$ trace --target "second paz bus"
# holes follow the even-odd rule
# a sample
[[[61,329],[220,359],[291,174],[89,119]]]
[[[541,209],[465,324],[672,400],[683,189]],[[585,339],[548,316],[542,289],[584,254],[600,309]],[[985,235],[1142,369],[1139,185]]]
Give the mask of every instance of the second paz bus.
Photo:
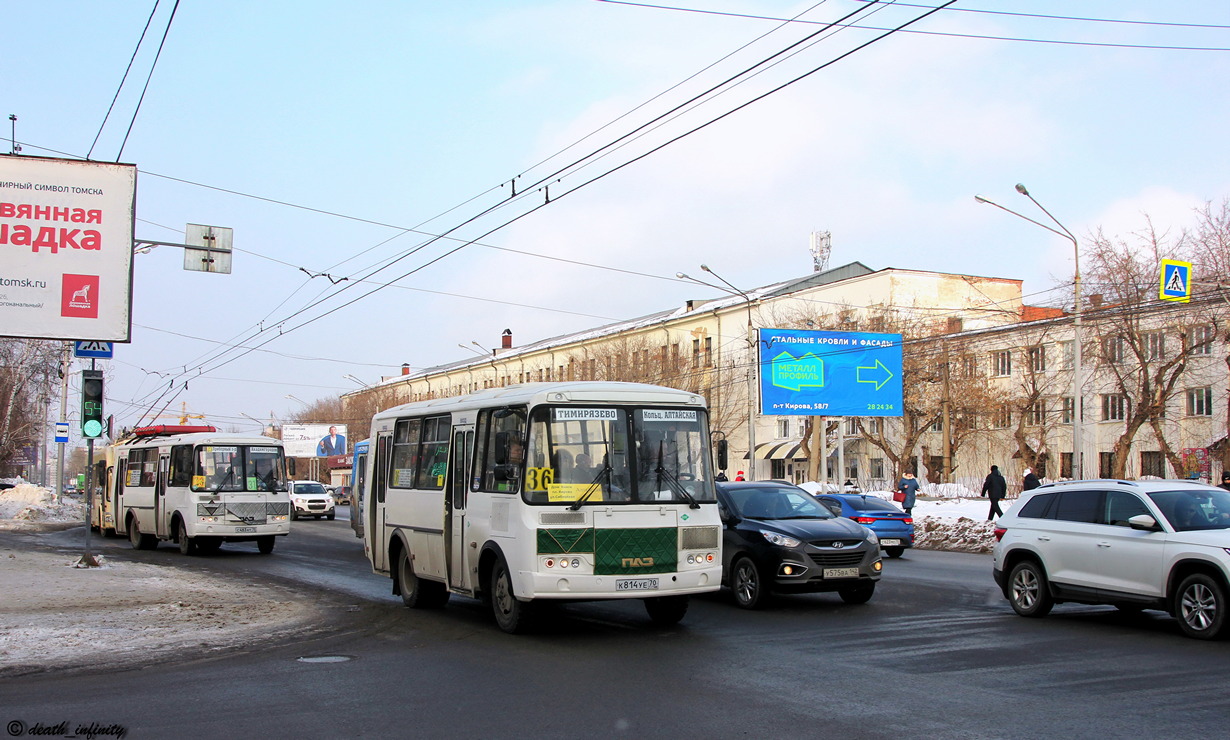
[[[718,590],[721,578],[721,527],[713,479],[706,406],[701,396],[685,391],[635,383],[570,382],[525,384],[398,406],[373,417],[369,472],[363,489],[364,547],[374,571],[391,576],[394,590],[409,607],[441,607],[453,592],[487,601],[501,630],[515,634],[527,627],[531,602],[639,598],[655,624],[674,624],[685,616],[689,595]]]

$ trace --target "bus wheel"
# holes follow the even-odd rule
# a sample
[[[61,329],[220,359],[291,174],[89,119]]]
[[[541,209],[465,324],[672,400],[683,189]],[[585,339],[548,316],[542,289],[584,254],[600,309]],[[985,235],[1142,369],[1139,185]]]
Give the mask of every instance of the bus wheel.
[[[494,565],[491,577],[491,601],[494,618],[501,630],[507,633],[516,634],[527,630],[530,622],[528,605],[518,600],[514,593],[508,568],[502,557]]]
[[[258,549],[261,554],[271,554],[274,549],[276,539],[274,535],[260,536],[257,540]]]
[[[157,545],[157,539],[152,535],[148,535],[141,532],[138,521],[135,516],[129,520],[128,533],[131,545],[135,549],[141,550],[154,549]]]
[[[414,574],[409,551],[403,548],[398,554],[396,575],[398,588],[405,607],[418,609],[431,608],[438,605],[438,596],[433,600],[434,593],[431,587],[436,584],[420,579]]]
[[[196,554],[197,548],[195,538],[190,537],[187,533],[185,524],[181,521],[176,524],[178,545],[181,554],[186,555],[192,555]]]
[[[689,596],[671,596],[648,598],[644,600],[646,610],[652,622],[658,626],[671,626],[680,622],[687,612],[689,604]]]

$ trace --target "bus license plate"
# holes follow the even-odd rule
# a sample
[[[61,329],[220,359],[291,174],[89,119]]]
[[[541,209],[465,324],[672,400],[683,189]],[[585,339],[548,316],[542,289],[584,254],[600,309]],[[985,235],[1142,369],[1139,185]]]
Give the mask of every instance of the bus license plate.
[[[235,532],[240,533],[255,533],[257,528],[249,526],[239,526],[235,528]]]
[[[616,579],[616,591],[639,590],[657,590],[659,586],[659,578],[642,578],[640,579]]]
[[[823,570],[823,576],[825,579],[838,578],[857,578],[859,575],[859,568],[833,568]]]
[[[879,543],[883,546],[899,546],[901,543],[900,539],[881,539]]]

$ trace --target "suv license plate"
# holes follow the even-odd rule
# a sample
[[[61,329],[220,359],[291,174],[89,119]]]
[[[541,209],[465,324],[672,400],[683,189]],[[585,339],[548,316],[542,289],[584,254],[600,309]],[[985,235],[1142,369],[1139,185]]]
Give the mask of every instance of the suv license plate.
[[[235,528],[236,533],[255,533],[257,528],[249,526],[240,526]]]
[[[881,539],[880,541],[881,545],[886,546],[897,546],[901,544],[901,539]]]
[[[857,578],[859,575],[859,568],[833,568],[833,569],[823,569],[823,576],[825,579],[838,578]]]
[[[659,586],[659,579],[655,578],[645,578],[641,579],[616,579],[616,591],[641,590],[657,590]]]

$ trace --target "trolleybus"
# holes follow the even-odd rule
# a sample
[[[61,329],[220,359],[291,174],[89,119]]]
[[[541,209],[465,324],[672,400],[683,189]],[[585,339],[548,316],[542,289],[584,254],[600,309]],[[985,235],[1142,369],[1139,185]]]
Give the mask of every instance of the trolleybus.
[[[127,535],[135,549],[152,549],[161,541],[175,541],[182,553],[214,552],[225,542],[256,542],[261,553],[272,553],[276,539],[289,533],[289,505],[286,462],[281,441],[261,436],[219,433],[211,426],[155,426],[139,428],[106,449],[103,483],[93,502],[92,519],[106,535]]]
[[[525,384],[398,406],[373,417],[368,474],[363,488],[364,548],[375,572],[391,576],[394,590],[409,607],[439,607],[455,592],[487,601],[501,630],[515,634],[528,626],[533,602],[641,598],[653,623],[673,624],[685,616],[689,595],[721,588],[721,527],[713,479],[706,407],[702,396],[685,391],[635,383],[570,382]]]

